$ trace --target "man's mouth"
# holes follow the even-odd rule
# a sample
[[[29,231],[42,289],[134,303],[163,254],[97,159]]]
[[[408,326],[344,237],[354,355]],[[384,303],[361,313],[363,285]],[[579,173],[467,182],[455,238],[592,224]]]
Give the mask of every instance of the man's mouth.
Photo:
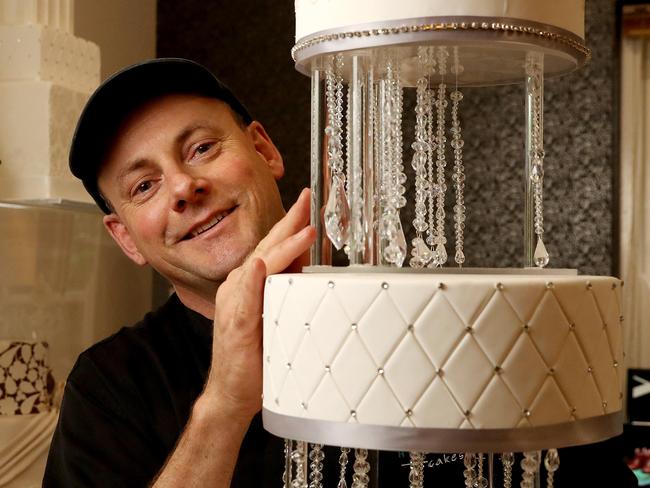
[[[184,240],[195,238],[208,231],[214,227],[233,211],[236,208],[234,207],[225,211],[221,212],[213,217],[205,223],[198,226],[191,231],[185,236]]]

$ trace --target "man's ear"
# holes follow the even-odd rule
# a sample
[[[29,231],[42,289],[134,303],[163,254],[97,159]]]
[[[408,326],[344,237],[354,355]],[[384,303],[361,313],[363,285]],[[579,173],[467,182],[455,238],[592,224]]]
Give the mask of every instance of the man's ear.
[[[127,257],[140,266],[147,264],[147,260],[145,258],[139,251],[128,230],[115,213],[112,213],[103,217],[103,223],[108,232],[122,250]]]
[[[262,125],[262,124],[257,121],[253,121],[247,126],[246,130],[256,150],[267,163],[275,179],[278,180],[284,175],[284,165],[282,157],[279,151],[272,141]]]

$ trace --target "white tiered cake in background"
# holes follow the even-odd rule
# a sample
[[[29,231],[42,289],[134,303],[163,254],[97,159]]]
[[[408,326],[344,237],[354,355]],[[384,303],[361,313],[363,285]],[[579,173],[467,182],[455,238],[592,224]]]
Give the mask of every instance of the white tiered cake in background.
[[[58,411],[52,405],[54,384],[49,363],[47,343],[0,340],[0,441],[0,486],[7,488],[35,488],[41,485],[51,436],[56,426]]]
[[[0,127],[0,200],[23,201],[39,200],[92,202],[81,183],[68,172],[68,152],[76,121],[88,97],[100,82],[100,55],[98,45],[74,36],[73,25],[74,0],[0,0]]]
[[[323,444],[354,448],[355,487],[369,487],[367,449],[410,451],[410,486],[422,486],[425,452],[464,452],[465,486],[487,486],[495,468],[492,455],[501,453],[504,480],[513,478],[513,451],[524,452],[522,487],[531,487],[544,464],[550,488],[559,462],[557,447],[594,443],[622,432],[623,345],[620,280],[611,277],[579,276],[575,270],[545,269],[550,259],[544,243],[543,196],[543,78],[573,71],[588,60],[591,52],[584,44],[584,0],[534,0],[388,1],[296,0],[296,44],[292,51],[298,70],[311,76],[312,102],[312,222],[318,232],[311,265],[300,274],[270,276],[265,289],[264,328],[264,424],[268,431],[285,438],[285,487],[322,481]],[[464,87],[524,82],[526,150],[521,159],[526,182],[524,213],[524,266],[520,269],[473,269],[464,248],[466,218],[462,126],[473,122],[460,118]],[[332,246],[347,253],[350,267],[331,267]],[[406,111],[402,96],[408,88],[416,93],[413,114]],[[414,140],[406,140],[401,127],[406,119],[415,124]],[[414,220],[402,221],[401,208],[414,205]],[[416,236],[408,246],[404,232],[408,226]],[[413,178],[414,195],[405,193],[408,179]],[[341,484],[348,451],[342,450]]]

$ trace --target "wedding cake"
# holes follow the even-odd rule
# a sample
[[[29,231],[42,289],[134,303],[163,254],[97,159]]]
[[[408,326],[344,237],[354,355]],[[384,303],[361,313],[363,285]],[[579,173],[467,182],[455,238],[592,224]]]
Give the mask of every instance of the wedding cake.
[[[0,200],[68,200],[90,202],[89,197],[78,180],[70,175],[67,164],[68,152],[76,121],[89,95],[99,83],[100,69],[99,48],[95,44],[74,36],[73,29],[74,0],[0,0],[0,103],[3,108],[0,114]]]
[[[557,447],[593,443],[622,432],[623,365],[621,282],[613,277],[581,276],[574,270],[546,268],[551,259],[545,247],[543,191],[544,171],[543,120],[543,78],[571,71],[588,61],[591,52],[584,44],[584,0],[538,2],[534,0],[388,1],[296,0],[296,44],[292,51],[298,69],[311,77],[311,129],[312,221],[318,237],[311,251],[311,265],[300,274],[271,275],[266,282],[263,320],[264,364],[263,414],[265,429],[285,439],[285,486],[303,486],[307,479],[320,484],[324,444],[355,447],[355,486],[368,487],[367,449],[410,451],[410,486],[422,486],[424,452],[464,452],[465,486],[487,486],[481,453],[503,453],[504,480],[512,478],[513,451],[524,452],[522,487],[532,487],[544,449],[549,488],[559,464]],[[525,177],[524,228],[525,266],[518,269],[469,268],[464,246],[466,216],[463,123],[463,87],[524,82],[526,150],[521,159]],[[332,267],[332,247],[348,255],[348,267]],[[340,486],[344,486],[348,449],[342,446]],[[416,106],[404,103],[404,91],[414,91]],[[411,220],[407,222],[401,209],[412,205]],[[406,123],[414,124],[414,132],[402,130]]]

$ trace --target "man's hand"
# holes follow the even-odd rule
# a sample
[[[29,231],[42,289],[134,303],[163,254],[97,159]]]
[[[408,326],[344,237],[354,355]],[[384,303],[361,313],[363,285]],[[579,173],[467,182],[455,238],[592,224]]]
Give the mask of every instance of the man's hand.
[[[204,391],[195,403],[190,420],[174,452],[161,472],[154,486],[203,486],[228,487],[230,483],[243,438],[253,417],[261,409],[262,379],[262,321],[264,281],[267,275],[290,270],[299,270],[301,265],[306,263],[308,250],[315,238],[315,229],[309,225],[309,190],[303,190],[296,203],[259,244],[243,265],[232,271],[216,293],[212,365]]]
[[[309,191],[305,189],[286,215],[275,225],[242,266],[232,271],[218,290],[215,301],[215,312],[212,366],[204,394],[215,399],[214,408],[220,408],[234,417],[248,422],[261,409],[262,377],[262,320],[264,283],[266,276],[290,269],[298,270],[308,257],[308,250],[315,238],[314,228],[307,225],[309,221]]]

